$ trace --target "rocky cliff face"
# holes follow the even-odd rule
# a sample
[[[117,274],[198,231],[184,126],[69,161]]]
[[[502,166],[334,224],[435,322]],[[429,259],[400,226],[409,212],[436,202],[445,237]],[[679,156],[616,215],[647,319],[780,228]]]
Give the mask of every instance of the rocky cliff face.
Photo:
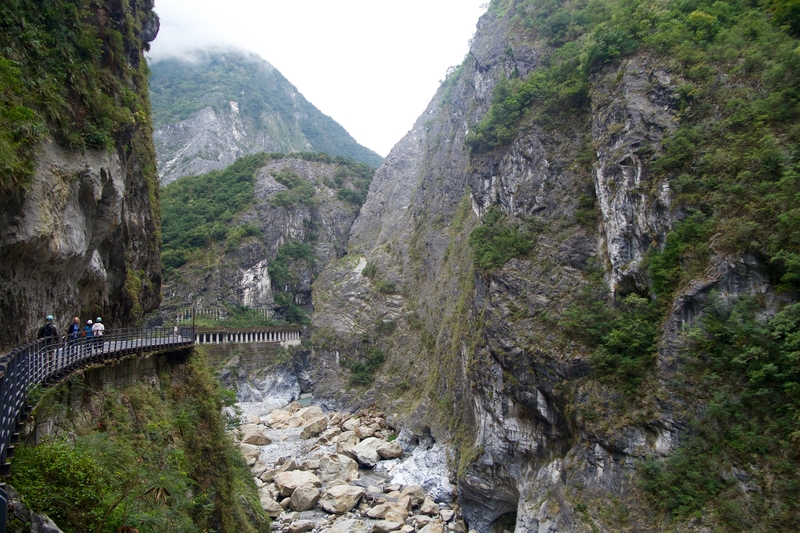
[[[703,401],[681,385],[683,330],[695,323],[716,291],[731,301],[746,295],[756,296],[772,313],[791,297],[776,294],[765,265],[751,255],[713,252],[707,267],[683,285],[668,304],[658,335],[658,359],[634,402],[592,372],[591,353],[563,324],[570,310],[587,298],[622,298],[630,294],[652,294],[648,253],[665,249],[668,233],[686,216],[685,205],[676,203],[669,177],[653,171],[655,161],[665,150],[664,143],[680,125],[686,79],[676,73],[668,57],[640,50],[591,71],[583,112],[566,111],[554,123],[543,118],[524,120],[506,143],[486,150],[467,150],[468,133],[489,113],[495,88],[505,79],[525,79],[546,67],[553,48],[518,27],[528,2],[494,2],[480,23],[468,58],[444,84],[410,133],[392,150],[376,174],[367,201],[351,229],[348,255],[322,272],[314,285],[315,327],[311,369],[316,394],[338,405],[356,406],[373,401],[405,414],[405,425],[452,445],[453,468],[458,470],[459,498],[470,527],[484,533],[515,521],[517,532],[664,530],[662,519],[648,508],[638,485],[644,459],[670,457],[682,440],[689,420],[704,407]],[[499,209],[511,227],[526,228],[531,249],[486,272],[475,268],[469,237],[491,210]],[[343,391],[348,362],[363,361],[365,339],[383,348],[388,360],[367,392]],[[686,530],[707,530],[714,517],[684,525]],[[601,275],[610,293],[588,291]]]
[[[66,126],[51,121],[49,133],[31,148],[31,172],[22,188],[4,187],[0,195],[0,299],[0,316],[6,325],[0,334],[0,346],[10,348],[34,337],[46,314],[53,314],[62,332],[76,314],[83,318],[101,315],[111,328],[133,324],[160,302],[161,265],[159,255],[157,190],[146,81],[142,51],[158,32],[158,19],[152,11],[152,3],[114,2],[100,5],[72,28],[77,33],[58,43],[52,57],[36,59],[8,46],[3,52],[16,59],[20,77],[35,76],[45,61],[61,61],[79,32],[94,33],[108,39],[112,26],[126,32],[124,36],[118,31],[123,54],[113,59],[99,56],[82,70],[99,75],[102,60],[106,85],[94,88],[93,98],[114,98],[114,91],[126,91],[126,107],[114,111],[118,121],[107,133],[87,124],[99,111],[81,108],[91,99],[59,102],[81,117]],[[49,16],[57,4],[33,14],[20,7],[4,13],[8,29],[7,36],[13,38],[16,23],[28,16],[28,32],[49,31],[47,26],[38,27],[37,16]],[[71,95],[82,91],[80,75],[62,90]],[[46,111],[27,101],[36,113],[62,113],[55,103]],[[83,132],[71,133],[68,128],[86,125]],[[92,149],[92,143],[106,146]],[[80,67],[74,57],[71,65]]]
[[[305,99],[272,65],[255,55],[232,51],[197,51],[193,60],[167,59],[156,62],[152,67],[151,89],[156,125],[154,137],[161,181],[164,185],[182,176],[197,175],[224,168],[240,157],[261,152],[321,152],[348,157],[373,166],[380,165],[381,157],[359,144],[334,120],[324,115]]]
[[[254,181],[255,203],[237,217],[237,224],[255,227],[257,235],[245,238],[240,244],[222,250],[215,248],[174,271],[167,279],[164,286],[164,303],[159,311],[163,320],[174,321],[176,310],[189,308],[193,305],[200,308],[244,307],[274,310],[276,318],[283,318],[287,305],[292,304],[308,312],[312,312],[311,285],[318,274],[326,265],[345,254],[349,230],[358,212],[358,206],[337,196],[336,180],[342,183],[341,164],[287,157],[270,161],[256,172]],[[282,176],[309,183],[311,195],[303,201],[280,203],[275,199],[289,190],[280,180]],[[288,277],[282,281],[271,279],[270,265],[286,246],[308,247],[283,257]]]

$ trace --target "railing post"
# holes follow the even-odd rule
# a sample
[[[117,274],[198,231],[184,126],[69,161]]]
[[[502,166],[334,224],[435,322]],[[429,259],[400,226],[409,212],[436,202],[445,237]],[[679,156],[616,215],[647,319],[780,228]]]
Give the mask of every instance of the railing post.
[[[8,497],[5,488],[5,483],[0,483],[0,533],[5,533],[7,524]]]

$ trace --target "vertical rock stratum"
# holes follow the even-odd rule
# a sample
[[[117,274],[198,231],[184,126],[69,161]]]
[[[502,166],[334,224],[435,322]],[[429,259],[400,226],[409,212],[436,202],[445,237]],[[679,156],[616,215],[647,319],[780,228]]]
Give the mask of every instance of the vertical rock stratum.
[[[796,327],[792,208],[785,201],[794,194],[798,154],[797,41],[766,12],[743,4],[635,4],[607,3],[571,4],[494,0],[480,21],[467,58],[447,79],[408,135],[387,156],[351,229],[348,254],[322,272],[315,282],[311,372],[316,394],[341,407],[376,403],[401,414],[406,432],[427,433],[451,446],[453,477],[468,525],[483,533],[515,526],[517,531],[625,531],[794,530],[799,510],[791,488],[798,464],[791,438],[795,407],[791,328]],[[369,346],[378,346],[387,358],[366,391],[352,376],[369,361]],[[764,427],[786,424],[770,445],[759,440]]]
[[[44,316],[52,313],[63,332],[73,315],[90,316],[102,315],[112,328],[132,324],[159,304],[161,276],[158,189],[147,89],[147,67],[142,54],[160,27],[151,1],[117,0],[105,2],[49,2],[45,5],[21,1],[5,2],[0,10],[2,52],[0,56],[0,88],[4,96],[0,118],[2,125],[2,187],[0,191],[0,316],[5,326],[0,334],[0,345],[10,347],[33,337]]]

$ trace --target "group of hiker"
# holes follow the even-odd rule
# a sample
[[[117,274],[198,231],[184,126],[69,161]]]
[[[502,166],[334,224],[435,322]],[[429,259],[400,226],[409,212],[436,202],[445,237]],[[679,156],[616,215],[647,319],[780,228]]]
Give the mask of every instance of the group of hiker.
[[[91,350],[93,347],[98,345],[102,348],[103,336],[105,327],[102,323],[102,318],[98,316],[94,322],[91,319],[87,320],[82,329],[79,317],[74,317],[72,322],[67,329],[67,334],[65,339],[69,345],[73,346],[78,344],[79,340],[85,339],[85,348]],[[44,339],[47,344],[55,345],[61,340],[53,315],[47,315],[45,324],[39,329],[38,336],[39,339]]]

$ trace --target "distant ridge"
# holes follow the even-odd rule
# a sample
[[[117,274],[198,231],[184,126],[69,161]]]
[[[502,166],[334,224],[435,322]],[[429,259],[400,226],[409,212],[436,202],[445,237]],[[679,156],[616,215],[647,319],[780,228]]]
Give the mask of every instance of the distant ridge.
[[[255,54],[234,50],[209,49],[196,51],[187,57],[161,59],[151,64],[150,95],[155,127],[154,136],[159,176],[163,185],[183,176],[200,174],[224,168],[240,157],[260,152],[286,152],[312,151],[347,157],[377,167],[383,160],[378,154],[357,143],[342,126],[309,103],[285,77],[269,63]]]

